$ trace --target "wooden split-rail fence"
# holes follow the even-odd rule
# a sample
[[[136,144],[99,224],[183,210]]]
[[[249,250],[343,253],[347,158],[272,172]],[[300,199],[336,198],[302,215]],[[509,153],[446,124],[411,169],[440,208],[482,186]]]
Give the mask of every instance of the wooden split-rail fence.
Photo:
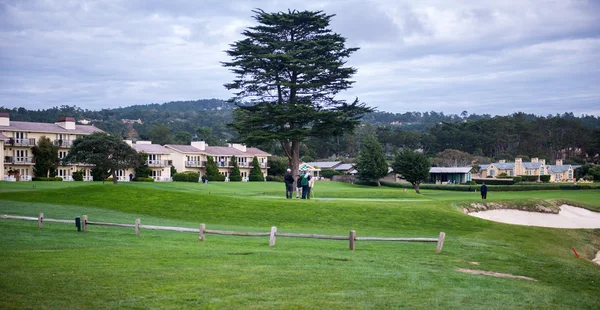
[[[42,212],[38,218],[33,217],[6,215],[0,215],[0,219],[10,219],[30,221],[38,221],[38,229],[43,229],[43,222],[50,222],[76,224],[79,222],[77,229],[87,233],[89,225],[130,228],[134,228],[137,236],[139,236],[141,229],[161,230],[199,233],[199,241],[205,241],[205,235],[209,234],[241,236],[260,236],[264,237],[269,236],[269,246],[275,246],[276,237],[310,238],[319,239],[342,240],[349,240],[349,250],[355,250],[356,245],[356,241],[385,241],[408,242],[437,242],[436,253],[441,253],[444,242],[445,233],[441,231],[438,238],[390,238],[368,237],[356,237],[356,230],[350,230],[348,236],[337,236],[329,235],[309,234],[287,233],[277,232],[277,227],[272,226],[270,232],[242,232],[215,230],[206,229],[206,224],[200,224],[199,229],[167,226],[142,225],[140,219],[136,219],[135,224],[126,224],[99,222],[89,221],[87,214],[73,220],[68,220],[45,218]]]

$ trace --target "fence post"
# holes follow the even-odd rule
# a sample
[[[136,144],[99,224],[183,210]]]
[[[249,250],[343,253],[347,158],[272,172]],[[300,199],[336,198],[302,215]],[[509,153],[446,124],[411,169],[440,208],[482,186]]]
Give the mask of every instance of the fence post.
[[[83,232],[87,232],[87,225],[88,217],[87,215],[83,215],[82,218],[82,228]]]
[[[140,219],[136,219],[135,226],[135,230],[136,236],[140,236]]]
[[[355,230],[351,230],[349,236],[349,249],[351,250],[355,250],[355,242],[356,234]]]
[[[200,224],[199,235],[199,241],[204,241],[205,239],[205,224]]]
[[[445,237],[445,232],[440,232],[437,244],[436,253],[440,253],[442,250],[443,245]]]
[[[38,228],[41,229],[43,228],[43,223],[44,213],[40,213],[38,219]]]
[[[275,245],[276,237],[276,233],[277,229],[276,226],[272,226],[271,229],[270,235],[269,246],[273,246]]]

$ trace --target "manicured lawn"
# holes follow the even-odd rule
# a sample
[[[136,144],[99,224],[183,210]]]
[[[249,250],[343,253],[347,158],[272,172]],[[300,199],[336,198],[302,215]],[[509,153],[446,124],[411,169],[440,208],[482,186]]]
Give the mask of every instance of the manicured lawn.
[[[289,232],[346,235],[353,228],[359,236],[406,237],[436,237],[441,230],[448,233],[443,252],[435,255],[435,243],[402,243],[357,241],[357,251],[349,251],[347,241],[286,238],[278,237],[276,247],[268,247],[268,237],[208,236],[206,242],[199,242],[196,234],[144,230],[137,238],[132,229],[91,226],[89,233],[78,233],[72,225],[47,222],[40,231],[35,222],[0,220],[0,260],[4,275],[0,279],[0,308],[378,308],[549,308],[595,309],[600,303],[600,266],[574,257],[570,246],[575,247],[582,257],[591,259],[600,248],[600,230],[575,230],[526,227],[496,223],[464,215],[456,205],[468,201],[479,201],[477,193],[441,191],[423,191],[423,196],[401,189],[362,187],[339,183],[317,182],[317,198],[309,201],[284,199],[283,185],[279,183],[214,183],[210,184],[150,183],[111,184],[71,182],[30,182],[12,183],[0,182],[0,213],[31,216],[44,212],[46,217],[68,219],[85,214],[93,221],[132,223],[139,217],[143,223],[197,228],[200,223],[207,223],[207,228],[243,231],[268,231],[271,226],[277,226],[279,232]],[[496,192],[489,195],[490,201],[515,201],[535,199],[562,199],[600,210],[600,191],[580,191]],[[489,277],[457,272],[459,267],[531,276],[538,281]]]

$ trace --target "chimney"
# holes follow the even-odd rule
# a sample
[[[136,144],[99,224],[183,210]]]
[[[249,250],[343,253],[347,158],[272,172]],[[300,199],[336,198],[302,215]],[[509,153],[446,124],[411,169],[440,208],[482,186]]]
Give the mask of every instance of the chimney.
[[[500,162],[498,163],[504,163],[507,161],[503,159],[498,161]]]
[[[538,158],[531,158],[531,162],[533,163],[537,163],[538,162]]]
[[[58,120],[58,122],[56,124],[61,127],[68,130],[74,130],[75,128],[75,119],[71,117],[60,117]]]
[[[0,113],[0,126],[10,126],[10,122],[9,113]]]
[[[192,141],[191,144],[191,146],[201,150],[204,151],[206,149],[206,145],[205,141]]]
[[[228,147],[230,147],[234,148],[243,152],[246,152],[246,145],[244,144],[238,144],[234,143],[232,144],[228,144]]]
[[[522,158],[515,158],[515,163],[518,163],[516,162],[521,163],[522,163]]]
[[[563,165],[563,160],[561,159],[557,159],[556,161],[556,165],[559,166],[559,165]]]
[[[124,142],[128,144],[130,146],[132,146],[133,142],[132,144],[132,140],[124,140]]]
[[[543,165],[545,165],[546,164],[545,159],[539,159],[539,162]]]

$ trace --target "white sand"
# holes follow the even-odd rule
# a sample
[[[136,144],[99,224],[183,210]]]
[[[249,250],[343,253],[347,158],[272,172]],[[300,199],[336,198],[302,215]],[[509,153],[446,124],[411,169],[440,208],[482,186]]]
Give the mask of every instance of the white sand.
[[[521,225],[560,228],[600,228],[600,213],[577,207],[561,205],[559,214],[553,214],[506,209],[485,211],[469,213],[469,215],[498,222]]]

